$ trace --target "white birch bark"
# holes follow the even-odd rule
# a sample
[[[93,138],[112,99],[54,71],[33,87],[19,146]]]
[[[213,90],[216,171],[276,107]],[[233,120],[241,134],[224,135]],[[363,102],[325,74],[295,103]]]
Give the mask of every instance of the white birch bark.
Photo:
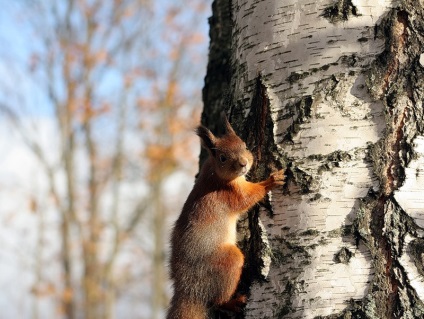
[[[229,81],[231,106],[228,112],[238,130],[260,157],[256,176],[262,175],[274,166],[288,165],[287,186],[270,194],[269,204],[261,208],[260,219],[265,231],[253,241],[268,240],[258,245],[263,267],[256,272],[262,275],[249,279],[250,296],[244,318],[424,318],[424,139],[422,102],[423,98],[423,1],[401,0],[285,0],[233,0],[231,10],[231,48],[225,48],[231,52],[231,64],[224,69],[232,74]],[[217,107],[225,108],[223,99],[208,100],[208,81],[213,81],[214,46],[230,38],[212,37],[210,63],[206,78],[204,122],[213,122],[205,114],[218,113]],[[225,30],[224,9],[218,9],[222,1],[216,0],[212,28]],[[245,268],[258,267],[261,262],[249,262]],[[260,104],[257,96],[263,94]]]

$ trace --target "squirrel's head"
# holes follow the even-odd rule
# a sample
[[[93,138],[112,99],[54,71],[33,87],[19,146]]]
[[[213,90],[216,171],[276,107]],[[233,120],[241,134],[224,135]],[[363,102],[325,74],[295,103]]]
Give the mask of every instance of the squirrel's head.
[[[253,155],[247,148],[246,143],[241,140],[236,134],[229,122],[224,113],[223,112],[222,117],[225,127],[226,132],[223,136],[217,137],[208,129],[203,126],[199,126],[196,131],[198,136],[201,138],[202,146],[207,149],[211,158],[215,171],[221,179],[227,180],[231,180],[244,175],[249,171],[253,163]]]

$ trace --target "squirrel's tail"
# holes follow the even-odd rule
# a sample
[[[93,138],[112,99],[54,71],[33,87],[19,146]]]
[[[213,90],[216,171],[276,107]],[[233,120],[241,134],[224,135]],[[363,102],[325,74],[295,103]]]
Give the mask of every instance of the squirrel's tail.
[[[172,298],[170,307],[168,310],[166,319],[208,319],[208,311],[205,305],[200,303],[184,299],[180,299]]]

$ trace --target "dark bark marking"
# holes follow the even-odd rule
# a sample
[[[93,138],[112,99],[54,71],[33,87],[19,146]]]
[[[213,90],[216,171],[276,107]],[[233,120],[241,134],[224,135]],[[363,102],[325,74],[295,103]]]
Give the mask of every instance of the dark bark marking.
[[[424,276],[424,239],[420,238],[409,243],[408,247],[411,256],[417,269],[421,276]]]
[[[372,96],[377,99],[384,97],[397,79],[400,72],[401,64],[399,59],[406,53],[406,44],[408,41],[408,29],[409,23],[408,19],[409,15],[405,10],[393,9],[382,22],[382,23],[375,27],[376,37],[381,37],[386,39],[385,46],[385,50],[379,55],[374,64],[367,80]]]
[[[382,90],[384,92],[386,92],[391,83],[396,77],[398,72],[399,64],[399,56],[404,52],[405,45],[407,38],[407,28],[408,14],[404,11],[398,11],[392,25],[391,31],[391,35],[389,43],[390,60],[388,62],[386,73],[384,76],[384,84]]]
[[[271,117],[270,106],[270,101],[267,92],[267,88],[261,75],[257,75],[256,81],[250,106],[250,111],[246,120],[243,124],[243,129],[239,129],[241,138],[245,141],[255,157],[255,162],[252,168],[251,175],[251,180],[259,180],[269,175],[271,172],[282,168],[284,163],[277,159],[277,155],[279,155],[274,139],[274,133],[273,131],[274,123]]]
[[[363,307],[366,313],[377,313],[381,315],[381,318],[395,318],[391,315],[395,313],[396,298],[398,286],[392,275],[392,267],[393,261],[390,247],[384,235],[383,231],[385,224],[385,202],[388,199],[382,196],[375,198],[373,193],[369,195],[373,195],[364,199],[354,224],[355,232],[369,249],[373,258],[373,263],[375,271],[374,279],[370,285],[371,287],[369,294],[363,301]]]
[[[401,153],[405,146],[403,142],[404,138],[404,134],[403,132],[408,114],[408,109],[406,106],[400,116],[394,118],[394,130],[391,142],[389,153],[387,156],[389,160],[386,169],[386,175],[387,177],[385,185],[383,185],[384,193],[387,196],[394,192],[402,184],[405,177],[404,167],[403,162],[401,159]]]
[[[352,0],[339,0],[332,5],[324,9],[322,16],[328,20],[332,23],[336,23],[340,21],[346,21],[348,20],[350,16],[360,16],[360,15],[357,8],[352,2]]]
[[[314,159],[323,162],[323,164],[318,168],[317,173],[321,174],[326,171],[329,171],[335,167],[340,167],[340,163],[344,162],[348,162],[352,159],[352,155],[349,152],[337,150],[325,156],[321,155],[313,155],[308,157],[308,159]]]
[[[236,290],[243,294],[248,294],[251,286],[254,281],[262,281],[265,279],[260,271],[264,268],[264,263],[262,257],[263,252],[266,247],[261,237],[263,231],[259,225],[259,218],[260,208],[256,206],[248,215],[248,223],[249,227],[250,235],[247,239],[247,243],[245,243],[245,247],[244,252],[246,260],[241,277],[239,288]]]
[[[385,224],[385,218],[387,206],[386,207],[387,198],[383,196],[378,199],[378,200],[372,212],[371,229],[371,233],[376,242],[377,250],[379,250],[382,257],[380,261],[385,264],[384,271],[384,280],[388,281],[386,284],[388,288],[384,293],[381,293],[381,298],[386,298],[386,301],[381,303],[383,311],[383,308],[387,318],[392,318],[392,313],[394,317],[396,316],[399,298],[398,294],[399,290],[399,283],[393,275],[393,271],[394,257],[389,243],[383,232]]]
[[[354,255],[348,248],[344,247],[343,247],[335,254],[334,259],[335,262],[338,263],[348,264],[350,261],[350,260]]]
[[[308,72],[293,72],[288,76],[287,80],[290,84],[294,84],[296,82],[309,76],[311,74]]]
[[[247,130],[247,141],[254,141],[256,145],[254,147],[253,152],[256,158],[256,163],[260,162],[262,159],[263,150],[265,141],[265,137],[272,137],[273,133],[267,126],[270,122],[266,119],[269,115],[270,102],[267,94],[267,90],[264,84],[263,84],[261,75],[258,75],[256,79],[255,92],[254,92],[251,104],[251,110],[245,126],[249,130]]]
[[[336,62],[332,62],[334,63],[325,64],[318,68],[312,68],[308,71],[302,72],[293,72],[288,76],[286,80],[288,83],[293,84],[308,77],[309,76],[314,74],[320,71],[326,71],[332,66],[336,66],[340,63]],[[289,61],[285,63],[292,62],[294,61]]]
[[[291,173],[296,184],[300,189],[300,194],[305,194],[310,193],[310,188],[311,184],[313,181],[313,177],[300,169],[296,167],[292,169],[291,168]]]
[[[283,139],[283,143],[293,143],[293,136],[299,132],[300,126],[301,124],[305,123],[310,119],[311,115],[313,100],[312,96],[308,95],[296,100],[295,102],[287,104],[284,110],[285,114],[281,116],[280,115],[278,120],[282,120],[292,118],[292,123],[288,129]]]
[[[420,319],[424,313],[424,306],[414,290],[410,285],[405,271],[398,260],[404,252],[404,244],[405,236],[409,233],[415,234],[417,229],[412,219],[405,213],[392,196],[378,195],[371,191],[368,196],[364,198],[353,227],[358,240],[362,240],[369,250],[373,259],[373,265],[375,272],[368,294],[361,302],[362,308],[367,316],[363,318],[374,318],[376,314],[385,319],[403,318],[407,314],[413,314]]]
[[[417,85],[412,78],[414,71],[413,65],[415,58],[410,49],[416,47],[422,47],[417,42],[416,32],[411,24],[410,17],[415,15],[410,10],[414,7],[406,4],[401,8],[392,9],[389,13],[376,28],[376,36],[386,38],[385,50],[377,58],[368,75],[367,86],[373,98],[382,100],[386,108],[387,129],[385,138],[374,146],[372,152],[377,174],[380,178],[383,195],[387,197],[402,185],[405,177],[405,168],[412,153],[410,145],[413,136],[410,132],[416,130],[414,123],[414,89]],[[399,97],[407,96],[410,101],[401,103]]]

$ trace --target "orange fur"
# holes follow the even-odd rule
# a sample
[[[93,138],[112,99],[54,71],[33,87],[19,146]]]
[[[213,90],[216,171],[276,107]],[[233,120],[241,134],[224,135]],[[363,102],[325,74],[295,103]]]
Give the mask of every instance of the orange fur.
[[[253,156],[246,148],[245,144],[235,133],[231,126],[225,118],[227,132],[222,138],[216,138],[206,127],[199,127],[197,132],[210,155],[201,170],[198,178],[184,205],[181,213],[173,229],[171,240],[171,257],[170,261],[171,277],[174,283],[174,293],[166,319],[206,319],[209,307],[216,305],[238,306],[232,309],[238,309],[243,298],[231,300],[239,282],[244,260],[244,256],[236,244],[236,225],[238,217],[261,200],[270,189],[283,184],[284,175],[282,171],[274,173],[265,181],[258,183],[249,182],[244,179],[253,162]]]

